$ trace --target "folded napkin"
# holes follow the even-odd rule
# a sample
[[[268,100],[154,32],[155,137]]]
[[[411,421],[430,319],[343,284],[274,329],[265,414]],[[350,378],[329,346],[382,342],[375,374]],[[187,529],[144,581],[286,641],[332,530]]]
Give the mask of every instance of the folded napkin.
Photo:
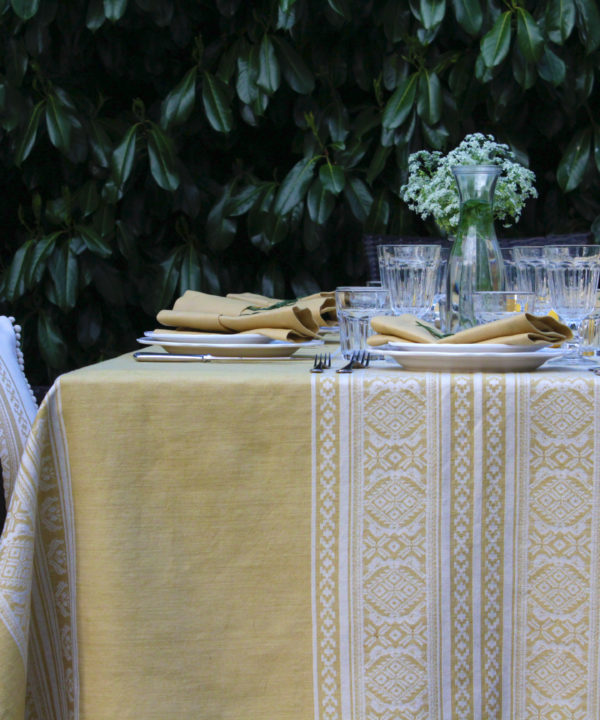
[[[279,299],[275,299],[252,293],[228,294],[227,298],[238,299],[250,304],[250,307],[262,309],[268,309],[270,306],[291,303],[310,310],[316,323],[320,326],[331,326],[337,324],[337,317],[335,303],[335,292],[320,292],[291,301],[288,301]]]
[[[528,313],[521,313],[445,336],[434,326],[411,315],[389,316],[380,316],[372,318],[371,323],[376,334],[368,338],[369,345],[377,346],[392,342],[402,341],[406,342],[448,344],[489,343],[514,345],[541,346],[557,345],[573,337],[571,330],[565,325],[550,316],[534,316]]]
[[[328,323],[332,305],[335,314],[335,304],[332,293],[324,293],[290,301],[282,301],[251,294],[232,295],[224,297],[188,290],[174,304],[172,310],[161,310],[157,316],[158,322],[168,327],[173,327],[180,331],[196,331],[210,333],[221,333],[246,332],[261,334],[272,339],[300,341],[317,337],[320,325]]]

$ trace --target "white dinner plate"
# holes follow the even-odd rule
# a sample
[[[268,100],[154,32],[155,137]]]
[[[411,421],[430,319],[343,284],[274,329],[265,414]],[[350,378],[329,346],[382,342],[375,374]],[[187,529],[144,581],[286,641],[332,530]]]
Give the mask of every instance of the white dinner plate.
[[[518,372],[534,370],[553,357],[545,353],[502,352],[498,353],[451,353],[419,351],[396,351],[384,350],[385,355],[391,357],[404,368],[408,370],[462,372]]]
[[[440,352],[448,354],[453,353],[464,354],[483,353],[487,354],[492,353],[532,353],[548,347],[549,343],[546,345],[518,345],[483,343],[457,344],[445,343],[416,343],[398,342],[390,341],[385,347],[389,347],[397,351],[408,351]]]
[[[213,344],[207,343],[172,341],[157,341],[147,337],[143,337],[136,340],[143,345],[159,345],[169,352],[183,354],[208,354],[213,356],[226,357],[287,357],[301,349],[324,345],[324,340],[312,340],[298,343],[272,340],[268,343],[217,343]]]
[[[143,334],[146,338],[151,339],[157,344],[164,341],[169,342],[175,341],[180,342],[202,344],[210,343],[211,344],[264,344],[271,343],[272,339],[264,335],[253,333],[212,333],[192,332],[162,333],[155,331],[147,331]]]

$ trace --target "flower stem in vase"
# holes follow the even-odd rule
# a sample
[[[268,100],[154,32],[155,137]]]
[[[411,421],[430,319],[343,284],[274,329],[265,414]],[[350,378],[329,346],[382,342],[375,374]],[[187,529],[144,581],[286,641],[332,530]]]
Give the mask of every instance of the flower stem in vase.
[[[454,166],[453,171],[459,189],[460,205],[460,219],[450,255],[447,280],[445,332],[454,332],[476,325],[473,302],[473,292],[485,290],[503,290],[505,285],[503,261],[494,226],[493,211],[493,197],[496,181],[502,169],[496,165]]]

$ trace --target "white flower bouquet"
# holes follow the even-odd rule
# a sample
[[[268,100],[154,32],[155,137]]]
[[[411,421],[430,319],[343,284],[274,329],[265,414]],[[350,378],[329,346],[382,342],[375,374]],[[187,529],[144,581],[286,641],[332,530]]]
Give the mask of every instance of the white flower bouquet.
[[[535,174],[517,161],[514,154],[507,145],[496,142],[494,136],[475,133],[466,136],[456,148],[445,155],[438,151],[420,151],[410,155],[408,163],[408,182],[399,189],[402,199],[424,219],[432,217],[442,232],[451,236],[455,234],[459,223],[459,199],[458,188],[452,173],[452,167],[463,165],[499,165],[503,170],[497,181],[494,197],[494,216],[505,228],[519,220],[526,199],[538,197],[534,186]]]

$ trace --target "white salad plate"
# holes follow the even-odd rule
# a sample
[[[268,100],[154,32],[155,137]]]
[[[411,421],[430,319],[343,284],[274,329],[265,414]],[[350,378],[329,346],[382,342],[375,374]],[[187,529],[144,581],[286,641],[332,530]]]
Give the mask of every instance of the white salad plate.
[[[143,345],[160,345],[168,352],[182,354],[205,354],[217,357],[288,357],[300,349],[316,347],[324,344],[324,340],[313,340],[302,342],[291,342],[272,340],[267,343],[206,343],[175,341],[159,341],[145,336],[136,340]]]
[[[548,345],[517,345],[486,343],[454,344],[448,343],[422,343],[398,342],[390,341],[385,347],[389,347],[396,351],[424,352],[433,353],[439,352],[447,354],[469,354],[481,353],[485,354],[496,353],[532,353],[544,349]]]
[[[404,368],[408,370],[462,372],[519,372],[535,370],[552,357],[545,353],[501,352],[477,353],[459,353],[453,352],[447,353],[436,351],[397,351],[383,350],[386,356],[391,357]]]
[[[158,344],[162,342],[171,342],[175,341],[180,342],[202,344],[208,343],[213,344],[267,344],[272,342],[271,338],[255,333],[210,333],[194,332],[186,333],[182,332],[172,333],[162,333],[155,331],[146,331],[143,336],[152,340]]]

